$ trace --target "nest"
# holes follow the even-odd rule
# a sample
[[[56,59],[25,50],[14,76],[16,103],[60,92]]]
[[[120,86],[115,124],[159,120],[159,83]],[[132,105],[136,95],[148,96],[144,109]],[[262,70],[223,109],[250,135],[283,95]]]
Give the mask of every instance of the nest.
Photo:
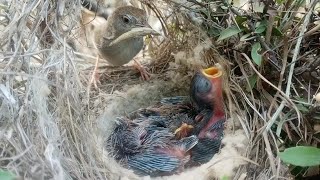
[[[96,89],[91,87],[90,80],[96,56],[85,36],[90,23],[83,23],[83,10],[79,1],[47,1],[6,1],[1,4],[1,18],[0,101],[0,167],[18,177],[29,179],[141,179],[130,170],[123,168],[110,157],[104,148],[104,140],[112,130],[112,123],[115,117],[129,113],[141,107],[145,107],[165,97],[179,95],[187,95],[191,77],[197,69],[218,63],[225,71],[224,84],[225,99],[228,121],[221,151],[210,162],[199,167],[187,170],[181,174],[157,179],[226,179],[263,179],[289,177],[291,173],[289,167],[281,162],[277,154],[280,150],[293,144],[315,145],[319,144],[317,104],[313,97],[318,92],[319,78],[319,23],[319,11],[297,13],[305,6],[315,10],[316,4],[312,2],[305,5],[290,3],[278,4],[274,3],[264,4],[261,12],[255,9],[252,4],[247,3],[251,12],[236,7],[225,1],[178,1],[164,0],[155,2],[147,0],[132,1],[133,5],[143,8],[156,20],[156,24],[163,33],[163,37],[147,39],[147,47],[139,56],[148,61],[144,64],[152,75],[151,80],[146,82],[140,80],[138,72],[130,66],[114,67],[101,63],[99,68],[101,84]],[[236,26],[247,29],[222,40],[221,35],[224,30]],[[271,26],[265,25],[265,34],[256,32],[266,13]],[[254,55],[260,55],[261,64],[255,64],[252,47],[258,41],[261,46]],[[277,24],[281,29],[281,36],[272,33],[272,24]],[[273,14],[276,8],[281,8],[277,12],[283,11],[283,19],[277,20]],[[308,174],[308,171],[302,171],[295,176]]]

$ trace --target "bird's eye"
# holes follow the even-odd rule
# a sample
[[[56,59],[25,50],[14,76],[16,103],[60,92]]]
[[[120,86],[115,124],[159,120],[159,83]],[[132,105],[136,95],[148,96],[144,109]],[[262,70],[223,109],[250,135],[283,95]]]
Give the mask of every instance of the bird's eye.
[[[126,24],[130,23],[131,19],[127,16],[125,15],[123,16],[122,17],[122,21]]]

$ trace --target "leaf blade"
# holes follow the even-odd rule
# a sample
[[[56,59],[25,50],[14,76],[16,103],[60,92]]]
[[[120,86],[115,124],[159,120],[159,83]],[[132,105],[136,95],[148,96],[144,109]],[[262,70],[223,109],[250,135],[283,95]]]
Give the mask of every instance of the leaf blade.
[[[260,49],[261,51],[261,46],[259,42],[255,42],[257,43],[253,44],[251,52],[251,56],[254,62],[259,66],[261,66],[262,61],[262,57],[259,53]]]
[[[243,31],[241,30],[243,29],[240,29],[236,27],[230,27],[228,28],[227,28],[223,30],[220,32],[220,37],[219,35],[218,41],[221,41],[228,38],[233,36]]]
[[[279,156],[281,160],[285,162],[293,165],[305,167],[312,166],[320,165],[320,149],[315,147],[309,146],[296,146],[298,147],[287,148],[284,152],[280,152]]]

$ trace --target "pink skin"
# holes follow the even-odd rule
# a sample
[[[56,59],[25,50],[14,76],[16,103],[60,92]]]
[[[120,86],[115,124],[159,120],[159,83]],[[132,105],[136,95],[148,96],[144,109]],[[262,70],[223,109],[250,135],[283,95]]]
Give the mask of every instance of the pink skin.
[[[213,138],[217,135],[216,134],[215,132],[210,132],[207,130],[211,127],[218,121],[225,118],[225,115],[223,107],[222,90],[222,85],[221,76],[213,78],[210,78],[213,85],[212,87],[213,87],[210,94],[208,94],[207,98],[212,99],[214,99],[214,108],[213,110],[214,114],[206,125],[200,132],[198,136],[198,138]]]

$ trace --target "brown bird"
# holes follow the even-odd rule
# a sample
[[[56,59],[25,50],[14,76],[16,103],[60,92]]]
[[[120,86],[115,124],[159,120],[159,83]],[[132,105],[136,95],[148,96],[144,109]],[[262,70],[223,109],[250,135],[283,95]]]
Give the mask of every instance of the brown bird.
[[[154,35],[159,35],[156,31],[151,28],[147,21],[147,16],[145,11],[141,9],[131,6],[124,6],[116,9],[114,11],[107,19],[106,23],[101,26],[96,28],[94,32],[94,44],[99,53],[100,56],[114,66],[121,66],[131,61],[142,49],[144,44],[143,39],[144,36],[153,34]],[[149,73],[135,60],[135,67],[139,70],[143,80],[149,80]],[[98,57],[96,64],[93,77],[96,75],[97,67],[99,59]],[[93,78],[93,81],[97,79]]]

